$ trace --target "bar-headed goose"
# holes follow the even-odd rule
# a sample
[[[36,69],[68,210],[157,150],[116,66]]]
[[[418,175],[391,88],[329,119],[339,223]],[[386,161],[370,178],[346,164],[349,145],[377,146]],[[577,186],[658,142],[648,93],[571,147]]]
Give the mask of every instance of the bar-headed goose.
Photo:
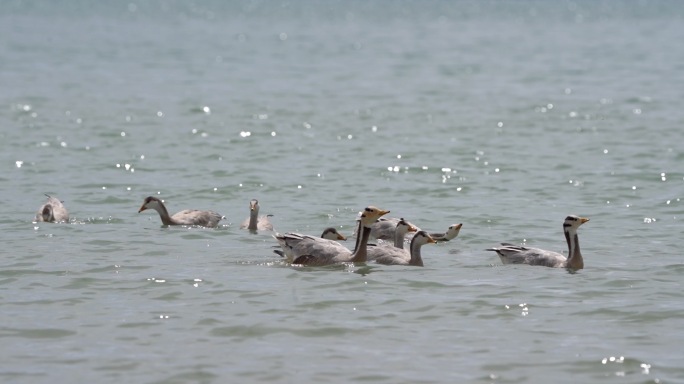
[[[566,217],[563,224],[563,228],[568,247],[568,257],[556,252],[535,248],[514,245],[507,243],[502,243],[500,247],[494,247],[486,250],[496,252],[504,264],[524,264],[544,266],[558,268],[566,268],[576,270],[584,268],[583,258],[580,251],[577,231],[580,226],[590,219],[572,215]]]
[[[310,254],[313,246],[311,244],[318,242],[326,243],[330,241],[342,247],[337,241],[348,239],[339,233],[334,227],[329,227],[324,229],[320,238],[313,237],[308,235],[304,235],[299,233],[274,234],[273,236],[278,242],[282,250],[274,250],[274,252],[282,257],[286,257],[288,262],[291,262],[298,257],[303,255]],[[305,241],[301,241],[304,239],[308,239]]]
[[[249,229],[250,231],[265,230],[272,231],[273,227],[269,220],[269,215],[265,215],[259,216],[259,211],[260,207],[257,199],[252,199],[250,202],[250,216],[242,223],[240,228],[245,229]]]
[[[35,217],[35,222],[52,222],[56,223],[69,221],[69,214],[62,201],[55,197],[46,194],[47,198],[48,198],[46,203],[40,207]]]
[[[391,247],[373,246],[368,248],[368,260],[375,260],[378,264],[399,265],[424,266],[421,254],[421,247],[426,244],[436,242],[426,231],[418,231],[413,237],[410,244],[410,250],[400,249],[396,247]]]
[[[170,216],[165,206],[161,200],[152,196],[147,196],[138,212],[139,213],[148,209],[155,209],[159,214],[163,225],[181,225],[210,227],[216,227],[223,216],[216,212],[208,210],[184,210]]]
[[[357,244],[353,252],[344,247],[330,246],[330,243],[323,245],[317,242],[315,247],[311,247],[310,252],[302,255],[293,260],[293,264],[300,264],[312,266],[320,266],[348,262],[367,262],[367,244],[370,234],[372,224],[379,218],[389,212],[370,205],[364,209],[361,213],[357,230]]]

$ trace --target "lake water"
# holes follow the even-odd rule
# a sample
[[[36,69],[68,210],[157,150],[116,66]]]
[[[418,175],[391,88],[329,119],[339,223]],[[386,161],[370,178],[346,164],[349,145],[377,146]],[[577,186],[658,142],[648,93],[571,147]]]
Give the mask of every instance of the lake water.
[[[4,205],[0,226],[0,377],[3,382],[33,383],[340,382],[395,383],[684,383],[684,261],[680,247],[684,225],[684,108],[684,3],[672,1],[247,2],[74,2],[3,2],[0,18],[0,192]],[[333,225],[350,236],[358,210],[373,204],[433,232],[464,223],[457,240],[423,247],[424,268],[367,264],[304,269],[286,265],[274,254],[272,233],[251,234],[239,228],[254,197],[279,231],[317,234]],[[579,231],[586,268],[575,273],[543,267],[504,266],[489,248],[503,241],[566,251],[561,224],[568,213],[591,218]],[[162,197],[172,213],[187,208],[216,210],[227,217],[217,229],[163,227],[156,212],[137,212],[147,195]],[[69,225],[31,222],[46,193],[60,197],[72,214]]]

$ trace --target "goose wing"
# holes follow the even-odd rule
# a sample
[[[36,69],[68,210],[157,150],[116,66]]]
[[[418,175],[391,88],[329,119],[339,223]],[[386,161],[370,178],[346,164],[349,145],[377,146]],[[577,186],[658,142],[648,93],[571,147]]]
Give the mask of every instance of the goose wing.
[[[346,255],[351,255],[351,251],[336,241],[297,233],[287,233],[283,234],[276,234],[273,236],[278,242],[281,247],[285,257],[287,258],[289,262],[294,262],[298,257],[306,255],[316,255],[326,260],[331,259],[341,254]]]
[[[216,227],[223,216],[216,212],[204,210],[183,210],[173,215],[171,219],[179,225],[194,225],[208,227]]]
[[[562,267],[566,262],[566,257],[559,253],[547,250],[531,247],[519,246],[508,243],[501,243],[501,247],[495,247],[487,249],[489,251],[495,251],[499,256],[503,264],[523,264],[544,266],[551,267]]]

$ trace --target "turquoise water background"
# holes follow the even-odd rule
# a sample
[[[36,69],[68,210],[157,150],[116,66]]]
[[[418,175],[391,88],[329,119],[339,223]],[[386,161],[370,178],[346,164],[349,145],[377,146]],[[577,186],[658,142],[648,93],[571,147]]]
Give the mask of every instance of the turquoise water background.
[[[0,192],[5,207],[0,222],[0,376],[3,382],[133,382],[156,383],[217,382],[520,383],[684,383],[684,311],[682,239],[684,54],[684,4],[673,1],[528,1],[228,2],[147,1],[143,2],[4,2],[0,16]],[[271,232],[252,234],[238,227],[255,197],[278,231],[317,234],[330,225],[350,236],[358,210],[372,203],[433,232],[464,223],[457,240],[423,247],[424,269],[367,264],[304,269],[286,265],[273,251]],[[488,248],[503,241],[566,251],[561,222],[568,213],[591,218],[578,232],[586,267],[576,273],[530,266],[504,266]],[[227,217],[218,229],[164,228],[155,212],[137,212],[147,195],[162,197],[172,213],[187,208],[216,210]],[[31,222],[46,193],[60,197],[72,214],[69,225]]]

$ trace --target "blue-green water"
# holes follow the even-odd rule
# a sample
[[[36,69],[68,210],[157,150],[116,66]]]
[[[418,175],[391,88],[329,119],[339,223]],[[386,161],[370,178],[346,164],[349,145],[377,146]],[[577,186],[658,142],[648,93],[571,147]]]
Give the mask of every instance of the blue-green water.
[[[243,382],[498,383],[549,382],[684,383],[682,259],[679,243],[682,237],[684,54],[684,4],[672,1],[536,2],[151,2],[9,2],[3,3],[0,18],[0,189],[5,208],[0,224],[0,376],[3,382]],[[457,240],[423,247],[424,268],[360,265],[307,269],[289,267],[273,253],[271,233],[251,234],[239,228],[252,198],[257,198],[279,232],[296,231],[315,234],[332,225],[351,235],[357,212],[371,203],[434,232],[463,222]],[[586,268],[576,273],[539,267],[505,266],[487,248],[504,241],[565,251],[561,223],[568,213],[591,218],[579,231]],[[164,228],[155,212],[136,213],[147,195],[163,197],[172,213],[187,208],[214,209],[227,217],[220,229]],[[31,222],[46,193],[60,197],[72,214],[69,225]]]

